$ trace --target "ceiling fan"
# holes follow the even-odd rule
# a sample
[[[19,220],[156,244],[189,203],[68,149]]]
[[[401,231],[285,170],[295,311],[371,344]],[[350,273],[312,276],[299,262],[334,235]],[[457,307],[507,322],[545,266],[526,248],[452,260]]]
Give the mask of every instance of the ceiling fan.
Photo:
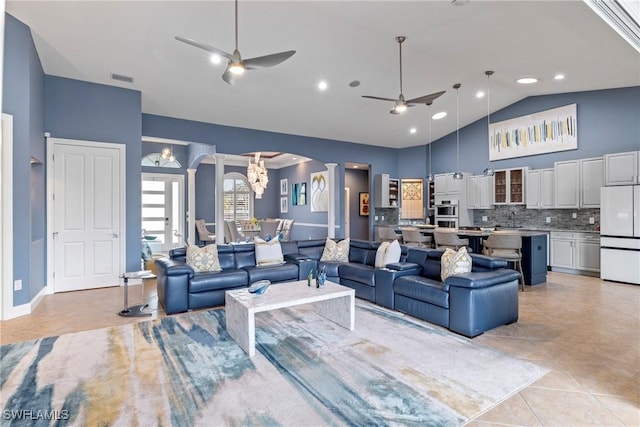
[[[228,61],[227,66],[222,76],[223,80],[232,85],[235,83],[235,77],[243,74],[247,70],[252,70],[271,67],[279,64],[294,55],[297,51],[293,50],[247,59],[242,59],[241,55],[238,49],[238,0],[235,0],[235,48],[232,54],[207,44],[183,37],[175,36],[176,40],[180,41],[226,58]]]
[[[380,97],[363,95],[364,98],[388,101],[394,102],[394,106],[390,111],[391,114],[399,114],[404,112],[407,108],[417,104],[428,104],[446,92],[442,91],[412,99],[406,101],[402,91],[402,43],[406,40],[406,36],[397,36],[396,40],[399,44],[399,55],[400,77],[400,96],[396,99]]]

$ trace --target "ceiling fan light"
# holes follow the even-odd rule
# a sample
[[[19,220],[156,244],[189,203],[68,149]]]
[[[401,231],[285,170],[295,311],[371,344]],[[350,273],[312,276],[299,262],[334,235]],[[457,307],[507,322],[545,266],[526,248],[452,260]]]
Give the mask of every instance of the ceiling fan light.
[[[245,71],[245,70],[244,66],[240,63],[231,63],[229,67],[229,72],[235,75],[242,75]]]
[[[394,107],[395,112],[400,113],[406,112],[407,108],[406,104],[399,104]]]

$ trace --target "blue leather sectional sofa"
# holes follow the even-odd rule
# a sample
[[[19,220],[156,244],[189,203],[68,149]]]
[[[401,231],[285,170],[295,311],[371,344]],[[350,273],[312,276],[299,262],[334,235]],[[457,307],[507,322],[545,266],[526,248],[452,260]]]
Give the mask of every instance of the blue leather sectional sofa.
[[[468,337],[474,337],[489,329],[518,321],[518,280],[520,276],[518,272],[507,268],[507,260],[471,253],[472,265],[472,272],[448,277],[442,283],[440,260],[444,250],[410,250],[404,262],[389,265],[384,269],[376,269],[376,303],[385,307],[397,310],[442,326]]]
[[[518,317],[518,272],[506,268],[507,264],[504,260],[473,254],[473,272],[450,278],[440,283],[440,257],[443,251],[402,248],[401,262],[382,269],[373,267],[379,242],[350,240],[349,263],[319,261],[324,249],[325,239],[281,242],[285,264],[266,266],[256,266],[254,244],[218,245],[218,253],[222,272],[197,273],[185,263],[186,248],[171,250],[170,257],[156,260],[158,299],[167,314],[223,305],[225,291],[246,287],[255,281],[267,279],[274,284],[305,279],[312,269],[316,272],[324,267],[328,280],[353,288],[357,297],[371,301],[383,306],[401,311],[471,337],[502,324],[515,322]]]

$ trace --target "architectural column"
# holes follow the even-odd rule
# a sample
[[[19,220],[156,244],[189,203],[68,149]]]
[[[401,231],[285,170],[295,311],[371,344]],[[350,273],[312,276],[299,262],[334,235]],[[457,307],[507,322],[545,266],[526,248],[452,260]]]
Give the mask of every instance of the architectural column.
[[[338,163],[326,163],[325,165],[328,170],[328,188],[329,192],[328,203],[328,216],[327,220],[328,226],[328,237],[333,239],[335,236],[336,203],[336,176],[335,169]]]
[[[215,200],[214,198],[215,205],[215,224],[216,244],[224,244],[225,227],[224,226],[224,183],[225,155],[221,154],[215,154]]]
[[[188,189],[187,220],[187,242],[190,244],[195,244],[195,175],[198,169],[188,168],[187,171],[187,175],[188,179],[187,184]]]

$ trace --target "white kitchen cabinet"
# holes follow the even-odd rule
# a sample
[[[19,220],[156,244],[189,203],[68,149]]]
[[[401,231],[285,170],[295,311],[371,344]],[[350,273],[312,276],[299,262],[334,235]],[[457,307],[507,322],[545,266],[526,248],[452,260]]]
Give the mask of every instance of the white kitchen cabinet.
[[[540,207],[546,209],[553,208],[555,203],[554,192],[554,175],[555,173],[553,168],[549,168],[545,169],[542,169],[541,182],[541,200]]]
[[[605,182],[605,186],[627,185],[640,184],[640,151],[629,152],[606,154],[604,156]]]
[[[600,240],[599,235],[588,235],[588,234],[581,237],[576,240],[577,249],[576,260],[576,268],[580,270],[598,272],[600,271]]]
[[[579,181],[580,177],[579,164],[578,160],[555,162],[554,165],[554,207],[566,209],[571,208],[580,208],[580,190]]]
[[[600,208],[600,189],[604,184],[604,161],[602,157],[598,157],[596,158],[592,158],[580,159],[580,186],[580,206],[586,208]]]
[[[528,170],[526,180],[526,208],[533,209],[554,208],[554,183],[553,179],[554,175],[554,168],[548,168],[546,169]]]
[[[552,233],[550,243],[550,265],[553,267],[557,267],[571,269],[575,267],[576,251],[575,246],[575,240],[572,238],[565,238],[562,236],[554,236],[555,233]]]
[[[391,179],[388,174],[376,174],[374,177],[374,206],[379,208],[398,207],[399,203],[399,181],[396,179]]]
[[[528,168],[524,167],[525,168],[517,168],[501,170],[496,170],[495,173],[493,183],[493,203],[497,205],[522,204],[526,204],[525,195],[525,179]]]
[[[466,183],[467,174],[463,174],[463,180],[458,180],[453,178],[453,173],[447,173],[445,174],[438,174],[434,175],[435,189],[435,195],[437,196],[441,195],[445,196],[450,196],[459,195],[461,192],[462,185]]]
[[[468,209],[487,209],[491,208],[492,202],[493,176],[475,175],[469,177],[467,183],[467,193]]]
[[[600,237],[598,234],[577,232],[551,232],[550,247],[550,264],[553,270],[562,272],[575,273],[585,272],[590,273],[598,273],[600,270]]]

